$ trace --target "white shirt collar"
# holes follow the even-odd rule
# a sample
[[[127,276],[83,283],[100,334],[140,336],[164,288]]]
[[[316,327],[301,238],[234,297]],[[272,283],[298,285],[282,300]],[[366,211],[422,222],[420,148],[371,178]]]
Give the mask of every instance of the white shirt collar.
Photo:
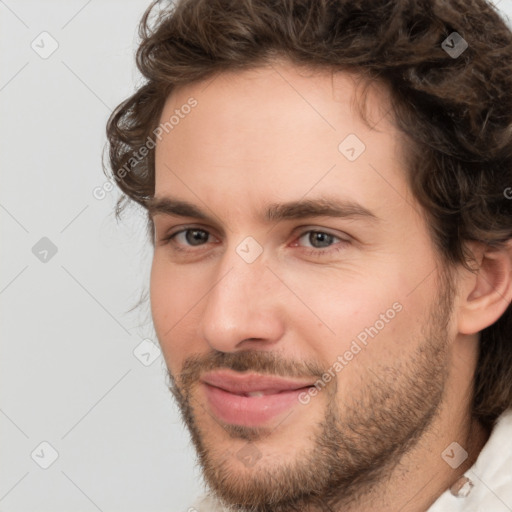
[[[466,471],[463,477],[449,489],[442,494],[426,512],[512,512],[512,409],[508,409],[498,418],[489,438],[472,467]]]

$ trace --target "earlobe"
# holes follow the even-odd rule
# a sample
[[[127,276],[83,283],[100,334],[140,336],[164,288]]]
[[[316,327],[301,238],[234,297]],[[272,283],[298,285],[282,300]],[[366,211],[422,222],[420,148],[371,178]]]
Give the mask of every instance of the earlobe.
[[[494,248],[488,247],[481,251],[477,260],[478,268],[474,273],[470,273],[461,285],[458,321],[458,329],[460,334],[474,334],[493,324],[501,317],[508,307],[512,299],[512,246],[508,244],[502,248]]]

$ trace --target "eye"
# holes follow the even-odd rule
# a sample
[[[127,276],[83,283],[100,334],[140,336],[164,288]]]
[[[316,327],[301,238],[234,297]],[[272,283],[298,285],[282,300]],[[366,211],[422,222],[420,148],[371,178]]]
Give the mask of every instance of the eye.
[[[340,242],[344,244],[348,243],[348,240],[344,240],[330,233],[326,233],[325,231],[313,230],[309,230],[304,233],[297,239],[298,243],[297,245],[302,245],[305,247],[311,247],[315,249],[320,249],[320,251],[310,251],[313,252],[322,252],[321,249],[327,249],[333,245]]]
[[[340,240],[340,239],[331,234],[319,231],[308,231],[301,236],[298,240],[304,240],[311,244],[310,247],[321,248],[325,248],[330,246],[336,239]]]
[[[349,240],[341,238],[333,234],[317,229],[303,232],[291,245],[293,247],[300,247],[304,253],[314,256],[321,256],[336,252],[345,249],[350,244]],[[189,227],[174,232],[160,240],[161,245],[170,245],[173,251],[180,252],[184,254],[187,252],[191,254],[199,252],[193,249],[205,246],[210,243],[220,243],[219,240],[208,231],[198,227]]]
[[[169,243],[171,242],[176,243],[180,245],[191,246],[193,247],[203,245],[208,242],[211,235],[208,231],[202,229],[196,228],[188,228],[176,232],[165,238],[163,242]]]

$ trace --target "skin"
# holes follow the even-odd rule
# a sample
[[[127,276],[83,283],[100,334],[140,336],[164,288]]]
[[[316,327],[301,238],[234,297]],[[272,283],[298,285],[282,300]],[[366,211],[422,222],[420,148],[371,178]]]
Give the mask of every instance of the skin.
[[[510,253],[472,244],[479,272],[472,273],[460,267],[448,270],[429,236],[423,212],[408,188],[402,153],[405,138],[392,124],[386,90],[372,85],[366,103],[370,126],[365,124],[354,105],[357,90],[354,77],[346,73],[310,72],[283,61],[248,71],[226,72],[204,81],[179,87],[169,96],[161,116],[162,123],[193,96],[199,104],[156,144],[156,198],[170,197],[191,203],[212,218],[208,220],[153,212],[155,247],[151,278],[151,308],[155,327],[173,384],[173,391],[195,444],[207,483],[227,503],[237,503],[258,510],[342,510],[423,511],[461,475],[477,457],[489,434],[470,416],[473,378],[478,352],[478,332],[498,319],[512,298]],[[261,429],[224,424],[211,412],[198,379],[203,371],[221,367],[289,376],[318,377],[346,352],[355,338],[397,302],[402,308],[352,360],[307,404],[300,403]],[[355,201],[372,212],[376,218],[320,216],[267,222],[262,214],[269,204],[323,197]],[[349,161],[337,148],[348,134],[356,134],[367,148],[355,161]],[[454,440],[470,454],[467,460],[454,470],[440,456]],[[264,251],[250,264],[235,249],[250,235]],[[333,234],[324,248],[315,247],[309,231]],[[243,448],[258,456],[253,466],[244,465],[237,455]],[[169,236],[187,228],[201,230],[198,245],[183,232],[169,241]]]

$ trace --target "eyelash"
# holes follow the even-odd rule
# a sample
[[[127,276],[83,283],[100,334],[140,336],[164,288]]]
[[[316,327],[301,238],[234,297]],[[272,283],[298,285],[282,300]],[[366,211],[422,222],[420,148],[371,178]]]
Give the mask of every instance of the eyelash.
[[[322,256],[327,254],[336,253],[343,250],[350,242],[335,235],[328,232],[315,229],[311,229],[303,232],[296,238],[297,242],[299,240],[309,233],[315,233],[324,234],[332,237],[335,239],[339,240],[337,247],[333,245],[327,248],[313,248],[303,247],[302,251],[309,256]],[[195,250],[185,249],[176,245],[173,241],[179,234],[194,230],[201,231],[208,234],[210,236],[214,236],[205,229],[194,227],[188,227],[175,232],[160,241],[162,245],[173,245],[173,250],[182,253],[191,253],[196,252]],[[196,247],[203,247],[200,245]]]

